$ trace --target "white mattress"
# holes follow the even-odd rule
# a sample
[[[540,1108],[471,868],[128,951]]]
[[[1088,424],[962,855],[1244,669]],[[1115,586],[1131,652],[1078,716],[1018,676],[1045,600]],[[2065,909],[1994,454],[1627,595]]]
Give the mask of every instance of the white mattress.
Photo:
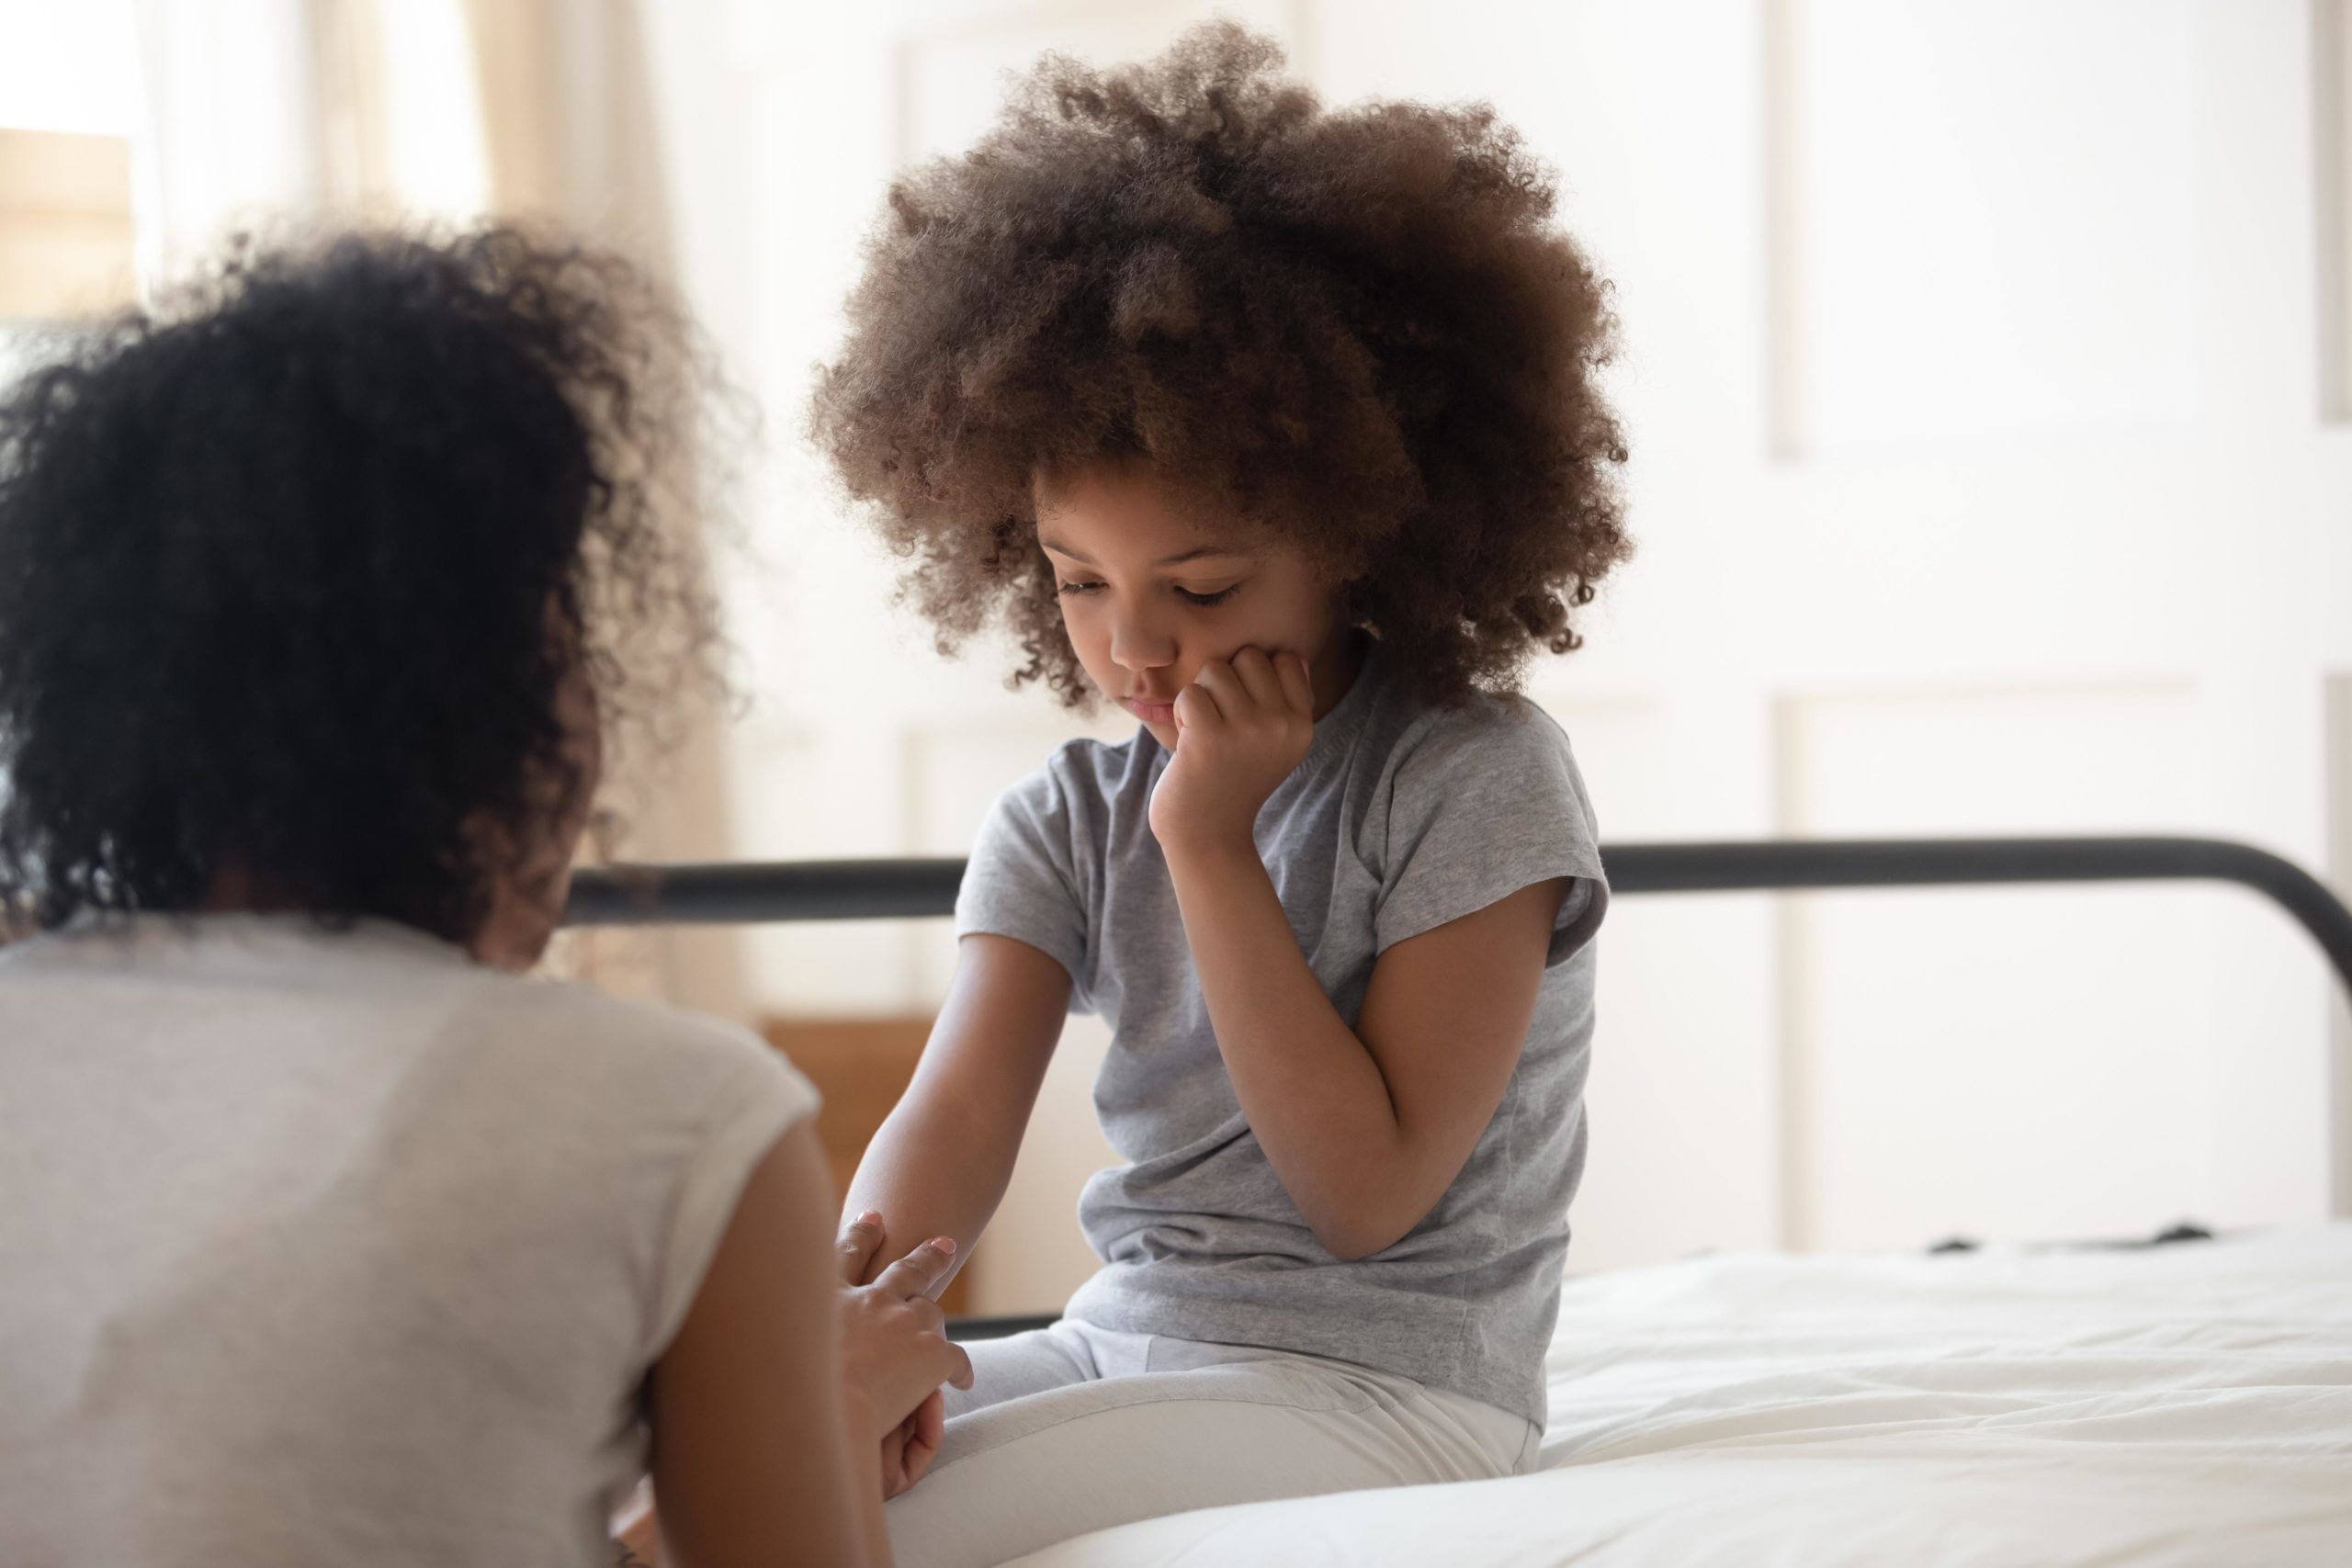
[[[1018,1560],[1022,1568],[1300,1568],[1323,1565],[1548,1568],[1552,1565],[2352,1565],[2352,1224],[2326,1231],[2122,1252],[1826,1258],[1728,1256],[1569,1280],[1549,1362],[1551,1417],[1541,1473],[1488,1483],[1381,1491],[1206,1510],[1099,1532]]]

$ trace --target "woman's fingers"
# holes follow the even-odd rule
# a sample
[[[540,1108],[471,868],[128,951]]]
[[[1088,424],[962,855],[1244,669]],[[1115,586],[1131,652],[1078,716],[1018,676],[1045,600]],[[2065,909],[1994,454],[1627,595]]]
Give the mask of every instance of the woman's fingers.
[[[905,1301],[906,1309],[912,1314],[920,1331],[944,1336],[946,1329],[946,1319],[944,1312],[935,1302],[922,1296],[917,1296]]]
[[[842,1230],[836,1244],[837,1263],[842,1282],[854,1287],[863,1283],[866,1272],[884,1242],[885,1229],[882,1215],[870,1210],[852,1220]]]
[[[883,1440],[884,1496],[887,1501],[912,1487],[929,1469],[944,1438],[944,1397],[935,1387]]]
[[[911,1441],[934,1453],[944,1438],[944,1395],[935,1390],[909,1419],[914,1424],[910,1435]]]
[[[853,1374],[869,1379],[876,1405],[908,1410],[944,1382],[968,1389],[973,1373],[968,1355],[946,1337],[945,1317],[933,1298],[953,1273],[956,1244],[944,1235],[926,1242],[884,1269],[870,1285],[852,1291],[851,1358],[852,1365],[870,1370]]]
[[[943,1236],[925,1242],[884,1269],[873,1282],[893,1294],[907,1299],[933,1297],[953,1272],[956,1245],[952,1238]]]
[[[899,1316],[888,1326],[883,1347],[866,1364],[872,1368],[866,1385],[876,1409],[909,1411],[944,1384],[968,1390],[974,1374],[968,1353],[945,1337],[944,1326],[932,1326],[913,1319],[908,1309],[913,1303],[900,1303],[889,1310]]]
[[[935,1390],[909,1418],[908,1432],[902,1453],[903,1486],[910,1488],[927,1471],[937,1453],[944,1438],[944,1397]]]
[[[974,1371],[969,1356],[963,1348],[947,1339],[942,1333],[937,1341],[945,1353],[941,1361],[945,1371],[937,1382],[953,1386],[959,1390],[967,1391],[973,1386]]]

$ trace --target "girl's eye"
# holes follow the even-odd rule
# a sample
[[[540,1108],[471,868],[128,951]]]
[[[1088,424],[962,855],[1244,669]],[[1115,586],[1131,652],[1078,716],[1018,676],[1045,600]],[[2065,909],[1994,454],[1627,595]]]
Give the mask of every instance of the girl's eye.
[[[1238,583],[1211,593],[1199,593],[1180,588],[1176,592],[1181,598],[1191,604],[1201,606],[1210,606],[1223,603],[1233,596],[1239,587]]]
[[[1058,592],[1065,596],[1076,596],[1098,592],[1103,585],[1099,582],[1079,582],[1062,581],[1057,584]]]

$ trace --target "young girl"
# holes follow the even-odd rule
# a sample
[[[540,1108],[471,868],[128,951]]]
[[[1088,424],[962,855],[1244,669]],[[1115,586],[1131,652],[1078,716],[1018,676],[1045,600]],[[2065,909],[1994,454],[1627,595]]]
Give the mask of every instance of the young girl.
[[[170,310],[114,324],[0,399],[0,930],[38,929],[0,961],[0,1556],[14,1563],[606,1563],[606,1519],[651,1462],[679,1564],[887,1562],[881,1495],[922,1467],[931,1433],[900,1426],[961,1363],[930,1301],[948,1258],[926,1244],[842,1300],[811,1089],[753,1036],[718,1021],[523,978],[558,919],[611,725],[664,697],[704,612],[648,484],[684,415],[673,321],[616,262],[500,231],[438,243],[386,235],[244,257]]]
[[[999,801],[976,844],[958,908],[959,967],[916,1080],[865,1157],[849,1201],[898,1235],[947,1233],[969,1254],[1000,1199],[1066,1010],[1098,1010],[1114,1029],[1095,1103],[1124,1165],[1089,1183],[1079,1218],[1103,1265],[1053,1329],[980,1346],[932,1474],[890,1508],[892,1539],[910,1565],[992,1563],[1081,1531],[1177,1509],[1351,1488],[1509,1475],[1532,1462],[1544,1414],[1542,1368],[1586,1139],[1581,1113],[1604,886],[1591,813],[1564,735],[1508,689],[1530,654],[1575,647],[1570,614],[1627,550],[1613,479],[1623,443],[1594,383],[1611,340],[1603,284],[1550,220],[1552,184],[1491,111],[1385,104],[1331,113],[1279,75],[1275,49],[1227,25],[1194,33],[1151,66],[1102,73],[1049,57],[975,149],[901,180],[816,405],[815,433],[912,569],[910,591],[951,641],[1001,616],[1026,654],[1018,672],[1074,703],[1099,693],[1140,721],[1126,743],[1070,742]]]

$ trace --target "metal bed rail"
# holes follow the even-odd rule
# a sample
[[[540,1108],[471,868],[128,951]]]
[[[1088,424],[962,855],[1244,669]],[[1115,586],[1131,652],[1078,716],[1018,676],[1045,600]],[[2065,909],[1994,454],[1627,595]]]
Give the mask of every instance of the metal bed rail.
[[[2222,882],[2249,889],[2272,902],[2312,937],[2352,1002],[2352,911],[2310,872],[2274,853],[2231,840],[2189,837],[2048,837],[1992,839],[1817,840],[1634,843],[1603,847],[1602,856],[1613,894],[1622,896],[1978,886],[2185,881]],[[936,917],[951,914],[966,863],[954,857],[756,863],[625,865],[577,874],[565,919],[578,925],[720,924]]]
[[[1924,887],[2197,881],[2233,884],[2267,898],[2303,929],[2325,958],[2347,1003],[2352,1003],[2352,911],[2316,877],[2281,856],[2239,842],[2204,838],[2155,836],[1848,840],[1816,840],[1634,843],[1603,847],[1602,858],[1614,896]],[[629,865],[577,874],[565,919],[578,925],[718,924],[936,917],[951,914],[966,863],[953,857],[791,863]],[[1045,1315],[957,1319],[950,1326],[959,1339],[986,1338],[1046,1325],[1056,1318]],[[2332,1126],[2331,1166],[2345,1166],[2352,1126]]]

